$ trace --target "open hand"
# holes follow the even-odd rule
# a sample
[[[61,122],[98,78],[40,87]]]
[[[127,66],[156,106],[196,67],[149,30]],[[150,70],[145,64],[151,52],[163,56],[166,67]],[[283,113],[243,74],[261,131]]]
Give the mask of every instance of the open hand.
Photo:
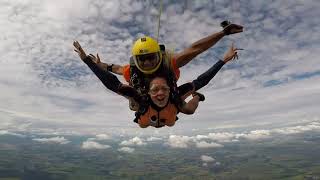
[[[96,56],[92,55],[94,54],[89,54],[89,58],[96,64],[98,64],[98,65],[102,63],[98,54],[98,52]]]
[[[73,44],[75,49],[73,50],[78,53],[79,56],[83,61],[87,56],[85,52],[82,48],[79,42],[78,41],[74,41]]]
[[[89,54],[89,56],[88,56],[90,59],[92,61],[100,68],[104,70],[108,70],[108,68],[109,64],[101,62],[98,52],[96,56],[92,55],[94,54]]]
[[[238,52],[236,51],[240,50],[244,50],[243,49],[237,48],[233,45],[235,44],[233,42],[231,46],[229,49],[225,54],[223,60],[225,63],[226,63],[231,60],[238,59]]]

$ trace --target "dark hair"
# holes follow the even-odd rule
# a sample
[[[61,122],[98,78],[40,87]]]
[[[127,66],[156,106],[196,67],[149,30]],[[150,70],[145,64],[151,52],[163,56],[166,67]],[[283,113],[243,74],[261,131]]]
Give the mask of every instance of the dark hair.
[[[169,85],[168,82],[168,77],[165,75],[161,73],[159,74],[158,74],[152,77],[150,80],[149,87],[150,85],[150,83],[156,78],[161,78],[166,80],[167,85]]]

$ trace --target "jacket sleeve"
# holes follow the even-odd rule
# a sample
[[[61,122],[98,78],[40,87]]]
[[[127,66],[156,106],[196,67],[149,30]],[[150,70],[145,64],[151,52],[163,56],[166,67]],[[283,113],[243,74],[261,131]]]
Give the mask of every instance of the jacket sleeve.
[[[205,72],[199,76],[192,82],[194,87],[195,92],[196,91],[203,87],[207,85],[211,80],[223,66],[225,63],[221,60],[219,60],[219,61]]]
[[[129,97],[133,97],[135,100],[139,101],[140,97],[139,93],[132,87],[128,85],[122,84],[117,77],[108,71],[108,70],[100,68],[99,66],[90,59],[90,57],[87,57],[83,60],[87,65],[100,80],[104,85],[105,87],[114,92],[123,96]]]

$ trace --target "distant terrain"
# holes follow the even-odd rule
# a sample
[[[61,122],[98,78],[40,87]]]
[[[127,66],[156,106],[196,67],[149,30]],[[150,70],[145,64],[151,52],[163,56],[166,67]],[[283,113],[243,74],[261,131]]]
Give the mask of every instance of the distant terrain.
[[[154,143],[144,146],[136,147],[134,153],[126,153],[117,151],[119,142],[115,140],[105,140],[104,143],[110,145],[110,148],[98,150],[87,150],[81,148],[81,142],[84,138],[82,137],[70,136],[71,143],[65,144],[43,143],[37,142],[27,137],[19,137],[11,135],[0,135],[0,180],[74,180],[131,179],[172,179],[176,180],[195,179],[284,179],[292,180],[297,179],[308,179],[313,180],[320,179],[320,135],[316,133],[310,133],[271,139],[263,141],[246,141],[227,143],[221,148],[205,148],[201,149],[191,148],[182,149],[176,148],[172,148],[165,146],[161,143]],[[205,155],[213,158],[206,161],[201,160],[200,155]]]

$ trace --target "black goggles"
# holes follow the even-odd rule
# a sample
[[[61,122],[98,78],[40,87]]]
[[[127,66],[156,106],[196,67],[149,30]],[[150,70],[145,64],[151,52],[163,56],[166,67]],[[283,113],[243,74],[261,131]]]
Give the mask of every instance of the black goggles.
[[[147,60],[151,61],[158,60],[158,57],[159,59],[158,53],[152,53],[150,54],[140,55],[136,56],[137,60],[143,62]]]

